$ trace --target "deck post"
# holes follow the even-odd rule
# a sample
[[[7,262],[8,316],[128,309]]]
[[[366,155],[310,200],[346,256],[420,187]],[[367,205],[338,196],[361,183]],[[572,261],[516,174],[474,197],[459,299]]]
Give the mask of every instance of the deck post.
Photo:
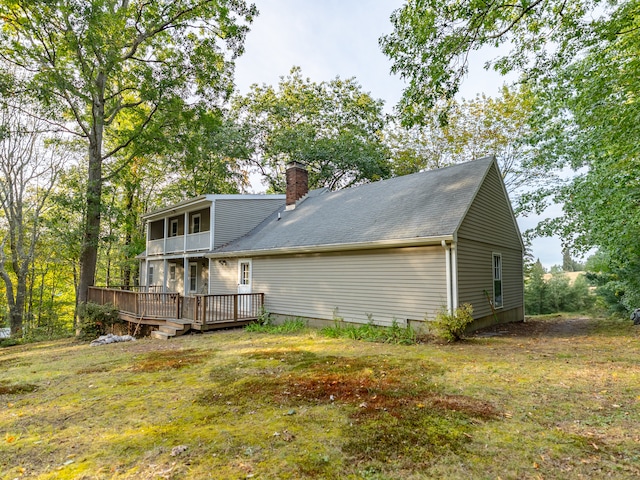
[[[202,301],[202,315],[201,322],[204,326],[206,323],[206,311],[207,301],[207,297],[201,297]]]
[[[238,304],[239,298],[238,294],[233,294],[234,302],[234,309],[233,320],[236,321],[238,320]]]

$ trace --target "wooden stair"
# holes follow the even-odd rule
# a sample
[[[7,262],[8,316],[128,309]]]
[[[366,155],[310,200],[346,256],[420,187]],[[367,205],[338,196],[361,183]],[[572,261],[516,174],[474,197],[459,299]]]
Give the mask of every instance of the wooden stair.
[[[191,329],[192,325],[190,321],[179,319],[168,319],[164,324],[159,326],[157,330],[153,330],[150,337],[162,340],[167,340],[172,337],[180,336],[186,333]]]

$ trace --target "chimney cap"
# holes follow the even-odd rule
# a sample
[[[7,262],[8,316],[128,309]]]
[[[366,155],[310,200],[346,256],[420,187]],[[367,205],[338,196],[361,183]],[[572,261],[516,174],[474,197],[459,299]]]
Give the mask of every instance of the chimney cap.
[[[306,169],[306,165],[303,163],[296,160],[292,160],[286,163],[286,167],[287,169],[291,168],[295,168],[295,167],[299,168]]]

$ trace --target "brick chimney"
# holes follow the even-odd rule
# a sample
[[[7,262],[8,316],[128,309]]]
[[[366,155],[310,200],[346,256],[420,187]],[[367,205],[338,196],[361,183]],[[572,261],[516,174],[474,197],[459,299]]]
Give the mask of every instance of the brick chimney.
[[[291,209],[295,208],[295,202],[308,193],[308,173],[306,168],[303,164],[293,161],[287,164],[286,173],[286,208]]]

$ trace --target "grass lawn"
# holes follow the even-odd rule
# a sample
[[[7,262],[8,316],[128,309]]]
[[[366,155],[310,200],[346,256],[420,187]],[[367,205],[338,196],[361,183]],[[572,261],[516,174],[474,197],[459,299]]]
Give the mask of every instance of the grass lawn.
[[[74,479],[293,478],[411,479],[434,478],[525,479],[640,478],[640,329],[627,321],[555,318],[541,318],[522,324],[496,327],[455,345],[431,343],[403,346],[322,337],[317,331],[278,335],[231,330],[161,341],[149,339],[97,347],[66,340],[0,349],[0,478]]]

